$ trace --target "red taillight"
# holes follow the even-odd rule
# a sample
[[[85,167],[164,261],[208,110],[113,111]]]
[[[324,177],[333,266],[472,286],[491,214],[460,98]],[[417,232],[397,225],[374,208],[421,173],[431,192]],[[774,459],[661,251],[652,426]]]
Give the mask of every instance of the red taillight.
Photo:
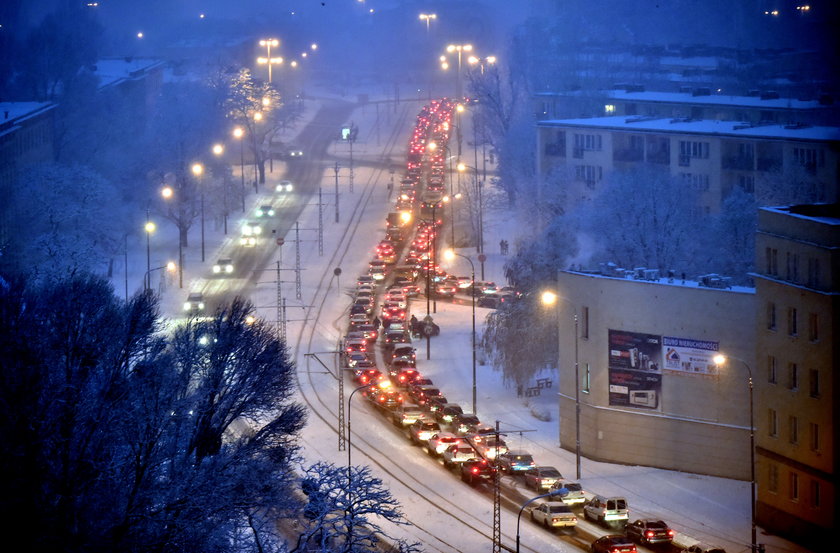
[[[474,474],[478,474],[479,473],[479,469],[476,467],[475,466],[472,470],[473,475]]]
[[[655,533],[656,532],[652,531],[649,530],[645,532],[646,537],[649,538],[650,538],[654,537]]]
[[[668,533],[669,537],[673,537],[675,534],[675,532],[673,530],[669,529],[667,533]]]

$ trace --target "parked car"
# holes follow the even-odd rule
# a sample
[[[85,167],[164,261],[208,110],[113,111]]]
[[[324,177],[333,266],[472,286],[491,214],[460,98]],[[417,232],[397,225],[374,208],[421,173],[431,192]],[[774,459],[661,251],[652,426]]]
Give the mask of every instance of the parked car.
[[[546,528],[562,528],[575,527],[578,521],[576,515],[571,511],[570,507],[561,501],[547,501],[533,508],[530,514],[531,520],[536,523],[542,525]]]
[[[566,490],[564,494],[560,494],[561,498],[567,505],[583,504],[586,500],[582,487],[578,482],[568,482],[558,481],[552,486],[550,491],[559,491],[564,489]]]
[[[672,543],[675,533],[664,521],[656,519],[639,519],[625,526],[625,534],[632,540],[642,545],[648,545],[666,543]]]
[[[536,465],[531,454],[523,451],[510,451],[499,456],[499,467],[502,472],[507,474],[522,473],[536,466]]]
[[[584,516],[589,520],[597,521],[603,524],[608,523],[627,521],[629,517],[629,511],[626,499],[622,497],[605,497],[600,495],[596,495],[584,504]]]
[[[724,549],[720,547],[716,546],[709,545],[701,543],[697,543],[686,548],[682,549],[681,553],[726,553]]]
[[[591,545],[591,553],[637,553],[636,545],[624,535],[605,535],[595,540]]]

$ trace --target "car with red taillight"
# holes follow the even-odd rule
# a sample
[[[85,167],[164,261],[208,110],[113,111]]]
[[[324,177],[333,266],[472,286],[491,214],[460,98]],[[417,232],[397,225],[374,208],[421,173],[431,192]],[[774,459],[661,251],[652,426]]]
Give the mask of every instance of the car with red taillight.
[[[667,543],[671,543],[674,539],[675,533],[664,521],[656,519],[639,519],[625,526],[625,532],[628,538],[642,545],[647,545]]]

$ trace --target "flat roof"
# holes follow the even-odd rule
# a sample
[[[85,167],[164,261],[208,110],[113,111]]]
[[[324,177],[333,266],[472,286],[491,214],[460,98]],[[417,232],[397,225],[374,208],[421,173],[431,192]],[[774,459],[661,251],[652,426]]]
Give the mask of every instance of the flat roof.
[[[55,104],[48,102],[0,102],[0,124],[20,119],[24,119],[30,116],[35,115],[50,108],[55,107]]]
[[[761,138],[812,141],[840,141],[840,127],[833,127],[798,125],[753,125],[744,122],[730,121],[658,118],[634,116],[608,116],[557,120],[545,120],[537,122],[537,127],[566,127],[611,130],[653,132],[682,134],[727,136],[745,138]]]
[[[629,92],[625,90],[604,90],[597,93],[612,99],[619,100],[658,103],[690,104],[695,105],[782,109],[798,110],[827,109],[827,106],[822,105],[816,100],[801,100],[790,98],[772,98],[764,99],[754,96],[741,96],[716,94],[696,96],[689,92],[673,92],[651,91]],[[580,96],[580,92],[575,91],[567,93],[537,93],[541,95]]]
[[[774,207],[761,207],[760,210],[778,213],[833,226],[840,226],[840,204],[834,203],[832,204],[808,204]]]
[[[162,61],[154,59],[144,58],[110,58],[108,59],[101,59],[96,61],[93,73],[99,80],[99,87],[102,88],[112,85],[124,80],[135,79],[138,71],[144,73],[150,70],[165,65]]]

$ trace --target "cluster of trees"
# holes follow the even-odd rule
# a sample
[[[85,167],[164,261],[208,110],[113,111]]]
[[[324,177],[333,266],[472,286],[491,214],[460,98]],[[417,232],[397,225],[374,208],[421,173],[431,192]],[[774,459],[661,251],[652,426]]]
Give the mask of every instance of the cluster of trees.
[[[97,276],[77,275],[46,285],[13,279],[0,281],[0,431],[4,438],[0,466],[4,476],[0,493],[0,515],[10,533],[37,525],[38,530],[19,536],[31,551],[260,551],[372,551],[388,538],[376,523],[377,517],[405,524],[396,502],[367,468],[352,467],[352,474],[326,463],[300,467],[296,441],[306,419],[305,408],[294,402],[294,368],[285,346],[267,324],[251,321],[252,305],[237,299],[206,320],[193,320],[164,335],[153,295],[140,293],[126,302],[115,298],[108,283]],[[395,540],[397,551],[413,551],[416,546]]]

